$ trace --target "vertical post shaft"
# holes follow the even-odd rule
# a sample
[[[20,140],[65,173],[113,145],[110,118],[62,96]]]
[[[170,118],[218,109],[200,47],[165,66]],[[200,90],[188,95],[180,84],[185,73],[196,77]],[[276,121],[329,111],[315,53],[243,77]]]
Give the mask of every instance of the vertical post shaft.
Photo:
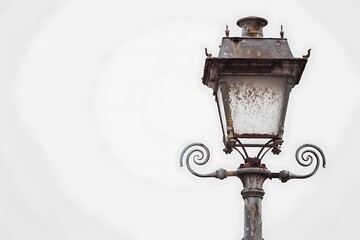
[[[244,201],[244,240],[262,240],[262,199],[265,193],[262,187],[265,180],[271,176],[271,172],[267,169],[259,168],[247,168],[239,169],[237,172],[238,177],[241,179],[244,188],[241,193],[243,197]]]

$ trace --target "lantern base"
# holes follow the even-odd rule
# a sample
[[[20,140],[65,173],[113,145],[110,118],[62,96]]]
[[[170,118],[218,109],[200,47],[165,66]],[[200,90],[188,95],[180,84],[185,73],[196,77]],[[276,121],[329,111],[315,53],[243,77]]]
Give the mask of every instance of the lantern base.
[[[281,151],[281,146],[283,142],[283,140],[279,138],[273,138],[264,143],[242,143],[239,138],[234,137],[223,141],[225,146],[226,147],[222,150],[227,154],[231,154],[233,150],[236,150],[242,157],[245,162],[245,165],[248,161],[251,164],[247,167],[260,167],[261,165],[261,161],[268,151],[271,149],[272,153],[276,155],[278,155]],[[249,148],[257,148],[259,149],[254,158],[250,157],[247,150]]]

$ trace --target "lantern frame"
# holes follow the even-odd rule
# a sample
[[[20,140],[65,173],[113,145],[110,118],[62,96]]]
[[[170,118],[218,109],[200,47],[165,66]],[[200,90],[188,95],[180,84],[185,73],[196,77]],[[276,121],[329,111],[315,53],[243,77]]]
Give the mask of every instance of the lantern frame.
[[[283,141],[284,126],[287,108],[291,90],[300,80],[307,62],[307,57],[299,58],[294,58],[292,54],[286,38],[283,38],[282,34],[280,38],[262,38],[262,27],[266,25],[267,21],[261,18],[253,17],[249,17],[238,20],[238,25],[243,28],[243,37],[228,37],[229,31],[226,31],[227,36],[222,38],[219,55],[218,57],[212,57],[209,55],[205,62],[204,73],[202,80],[203,84],[213,89],[213,93],[217,106],[222,130],[225,149],[230,150],[235,144],[251,147],[261,147],[268,146],[270,143],[241,143],[239,139],[268,139],[274,149],[273,153],[280,153],[279,147]],[[247,79],[253,79],[253,82],[266,81],[285,81],[282,91],[279,96],[282,101],[281,105],[278,110],[278,126],[275,127],[276,131],[269,134],[264,132],[238,133],[234,127],[234,114],[229,104],[231,101],[236,102],[228,94],[230,90],[229,83],[229,79],[235,83]],[[222,94],[218,94],[219,88]],[[240,88],[236,91],[242,91]]]

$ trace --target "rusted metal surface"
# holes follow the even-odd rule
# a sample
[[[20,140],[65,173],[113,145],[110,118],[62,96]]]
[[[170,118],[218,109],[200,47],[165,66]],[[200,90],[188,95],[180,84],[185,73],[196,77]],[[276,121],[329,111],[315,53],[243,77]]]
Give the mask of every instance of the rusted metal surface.
[[[276,139],[271,139],[267,142],[263,144],[244,144],[237,138],[233,138],[228,141],[223,151],[228,154],[230,153],[234,150],[238,152],[241,156],[245,162],[245,163],[250,162],[249,159],[257,159],[256,164],[252,165],[252,164],[246,166],[251,167],[258,167],[261,165],[261,161],[266,154],[270,149],[277,151],[280,151],[281,143],[282,145],[282,140]],[[259,149],[257,154],[255,158],[251,158],[247,152],[247,148],[257,148]],[[273,153],[276,154],[278,153]],[[250,161],[253,162],[255,161]]]
[[[286,170],[283,170],[278,173],[272,173],[271,176],[273,178],[279,178],[281,182],[285,183],[286,182],[291,179],[305,179],[310,177],[314,175],[318,170],[322,162],[322,167],[325,168],[326,166],[326,160],[325,155],[321,149],[317,146],[312,144],[303,144],[296,150],[295,157],[296,161],[302,166],[304,167],[308,167],[312,165],[315,165],[313,171],[307,174],[305,174],[301,175],[292,173]],[[314,159],[316,160],[315,164],[313,164]]]
[[[306,64],[308,59],[302,58],[279,58],[275,59],[265,58],[214,58],[207,58],[205,62],[204,74],[202,80],[203,84],[206,85],[216,91],[218,82],[226,75],[235,75],[239,76],[244,75],[284,75],[289,76],[289,79],[294,79],[294,85],[299,83]]]
[[[225,179],[229,176],[234,176],[236,175],[235,171],[228,171],[225,169],[221,168],[213,172],[209,173],[204,173],[206,174],[196,172],[190,165],[190,159],[192,159],[195,164],[198,165],[204,165],[209,161],[210,157],[210,152],[207,146],[201,143],[193,143],[184,148],[180,156],[180,167],[184,166],[183,165],[183,161],[185,160],[185,163],[188,170],[194,175],[198,177],[205,178],[217,178],[221,180]]]
[[[241,180],[244,188],[241,193],[244,199],[244,240],[262,240],[262,199],[265,193],[263,189],[263,184],[266,179],[271,177],[271,173],[269,170],[262,168],[242,168],[244,169],[239,169],[236,173]]]
[[[267,169],[265,164],[260,161],[270,149],[275,154],[279,154],[284,130],[284,123],[290,91],[299,82],[309,57],[311,49],[301,58],[294,58],[284,34],[282,25],[280,32],[280,38],[263,38],[263,27],[267,25],[267,20],[259,17],[249,17],[240,19],[237,23],[242,29],[242,37],[229,37],[230,31],[226,25],[225,36],[222,40],[218,57],[214,57],[205,49],[206,58],[202,83],[213,89],[219,113],[222,129],[225,148],[224,153],[230,153],[234,150],[240,154],[244,161],[237,170],[231,171],[221,168],[209,173],[200,173],[194,170],[191,165],[205,165],[210,159],[210,150],[202,143],[189,144],[180,155],[180,167],[185,162],[187,168],[193,175],[203,178],[214,178],[223,179],[234,176],[240,178],[243,185],[242,196],[244,200],[244,240],[262,240],[262,199],[264,195],[263,184],[266,179],[278,178],[283,182],[296,178],[301,179],[313,176],[317,171],[321,163],[325,166],[325,156],[321,149],[311,144],[306,144],[299,147],[295,155],[297,162],[302,166],[306,167],[315,165],[314,170],[308,174],[298,175],[285,170],[273,173]],[[260,105],[269,110],[271,106],[261,103],[267,99],[270,103],[274,103],[273,94],[277,96],[281,94],[281,102],[276,107],[280,106],[282,112],[272,111],[281,116],[275,120],[276,128],[272,127],[265,131],[258,131],[254,128],[243,130],[231,120],[231,114],[240,118],[248,113],[244,110],[232,105],[246,105],[248,101],[255,106],[256,116],[262,115],[256,111]],[[285,81],[281,85],[252,84],[258,81],[262,83],[269,81]],[[250,156],[246,148],[258,148],[259,150],[255,157]],[[243,84],[249,84],[249,88],[243,88]],[[236,102],[237,98],[246,100]],[[229,98],[236,99],[232,103]],[[254,123],[253,118],[248,122]],[[252,137],[257,141],[251,141]],[[259,100],[254,98],[260,96]]]
[[[240,19],[237,23],[242,29],[242,37],[229,37],[228,29],[225,30],[226,37],[223,37],[218,57],[208,57],[205,61],[204,73],[202,80],[203,84],[213,89],[218,108],[225,147],[231,138],[249,138],[282,139],[284,131],[284,125],[287,106],[291,89],[300,82],[301,77],[307,62],[309,54],[305,55],[301,58],[295,58],[292,53],[282,28],[280,32],[280,38],[263,38],[263,27],[267,25],[267,20],[262,18],[252,16]],[[240,98],[239,102],[248,100],[244,92],[247,88],[240,89],[245,80],[250,87],[259,86],[259,78],[267,79],[267,76],[274,80],[264,82],[263,90],[270,93],[275,91],[278,94],[272,99],[279,100],[277,105],[272,105],[268,101],[269,107],[260,105],[263,108],[250,108],[258,105],[257,103],[264,102],[262,98],[268,97],[258,93],[255,101],[248,106],[243,104],[239,105],[235,100]],[[247,124],[243,121],[249,121],[256,123],[250,119],[251,116],[245,111],[250,111],[256,115],[256,109],[262,118],[256,118],[258,121],[253,129],[248,129]],[[258,130],[258,126],[265,126],[260,121],[265,121],[267,116],[273,116],[273,121],[266,130],[262,128],[265,131]],[[286,85],[285,89],[278,84],[276,79],[283,79]],[[274,149],[273,153],[277,154],[281,151],[274,144]],[[242,117],[235,117],[236,112],[240,116],[249,116],[248,120]],[[243,94],[235,94],[237,87]],[[238,84],[231,84],[238,80]],[[266,113],[271,110],[271,115]],[[275,84],[269,86],[270,82]],[[239,107],[235,109],[234,104]],[[239,98],[234,98],[234,94]],[[248,79],[254,79],[254,81]]]
[[[230,177],[235,176],[241,179],[243,185],[243,189],[241,193],[244,200],[244,240],[262,240],[262,199],[265,193],[263,189],[263,184],[266,179],[278,178],[283,182],[296,178],[301,179],[307,178],[312,176],[317,172],[322,160],[322,166],[325,167],[325,155],[319,147],[311,144],[305,144],[299,147],[295,154],[295,158],[301,166],[307,167],[312,165],[314,159],[316,160],[315,167],[311,173],[304,175],[299,175],[293,174],[286,170],[283,170],[277,173],[273,173],[267,169],[265,165],[261,163],[261,159],[257,158],[249,158],[244,147],[245,155],[243,157],[246,163],[241,165],[236,171],[228,171],[221,168],[213,172],[204,174],[196,172],[190,165],[190,158],[196,165],[204,165],[209,161],[210,155],[209,149],[203,143],[194,143],[187,146],[182,152],[180,158],[180,166],[183,166],[183,161],[185,160],[188,170],[195,176],[203,178],[217,178],[221,180]],[[236,142],[237,144],[241,144],[241,142]],[[257,155],[261,155],[261,152]]]
[[[263,27],[267,25],[268,21],[266,19],[259,17],[255,16],[252,16],[248,17],[242,18],[237,21],[237,25],[242,28],[242,37],[256,38],[260,38],[263,37]]]
[[[218,57],[223,58],[286,58],[293,58],[290,48],[288,44],[287,39],[283,38],[253,38],[231,37],[223,37],[220,50]]]

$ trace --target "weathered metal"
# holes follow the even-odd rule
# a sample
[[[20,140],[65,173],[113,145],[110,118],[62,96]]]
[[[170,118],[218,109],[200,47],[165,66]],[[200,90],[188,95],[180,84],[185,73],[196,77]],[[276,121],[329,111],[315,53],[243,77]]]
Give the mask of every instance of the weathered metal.
[[[237,170],[236,175],[241,179],[244,188],[241,193],[243,197],[244,201],[244,240],[262,240],[262,200],[265,193],[263,189],[263,184],[267,178],[271,178],[271,173],[269,170],[261,168],[243,168]]]
[[[197,165],[204,165],[210,160],[210,152],[206,145],[199,143],[194,143],[187,146],[182,152],[180,156],[180,167],[182,167],[184,159],[189,171],[195,176],[203,178],[217,178],[221,180],[233,176],[240,178],[243,184],[243,189],[241,193],[244,199],[244,240],[262,240],[262,216],[261,207],[262,199],[265,193],[262,186],[265,180],[268,179],[279,178],[284,183],[291,179],[304,179],[313,176],[318,170],[321,164],[325,169],[326,163],[324,152],[317,146],[312,144],[303,144],[296,150],[295,157],[297,162],[304,167],[315,165],[314,170],[308,174],[294,174],[286,170],[283,170],[279,172],[272,172],[266,168],[265,164],[261,164],[261,159],[257,158],[245,158],[245,163],[240,165],[240,167],[234,171],[229,171],[225,169],[221,168],[210,173],[198,173],[190,166],[190,159]],[[245,156],[236,148],[243,157]]]
[[[303,167],[315,166],[311,173],[300,175],[284,170],[277,172],[271,172],[261,161],[270,149],[275,154],[279,154],[282,143],[283,130],[288,100],[291,89],[299,82],[310,54],[310,50],[301,58],[294,58],[287,42],[281,25],[280,38],[263,38],[262,28],[267,25],[267,19],[256,17],[241,18],[237,23],[242,29],[242,37],[229,37],[230,32],[227,25],[225,32],[226,36],[222,40],[219,56],[215,58],[205,49],[206,58],[204,71],[203,84],[213,89],[219,113],[225,148],[224,153],[238,152],[244,161],[236,170],[230,171],[222,168],[209,173],[199,173],[192,168],[191,164],[204,165],[210,160],[210,151],[203,143],[196,143],[188,145],[182,152],[180,156],[180,164],[182,168],[184,160],[188,169],[193,175],[203,178],[217,178],[222,180],[228,177],[236,176],[242,181],[243,187],[242,194],[244,201],[244,240],[262,240],[262,199],[264,195],[263,184],[266,179],[278,178],[282,182],[286,182],[291,179],[304,179],[313,176],[318,170],[321,164],[325,169],[326,162],[324,152],[314,144],[303,144],[296,150],[295,157],[296,161]],[[280,120],[274,122],[279,124],[273,129],[261,132],[242,132],[234,129],[233,111],[237,110],[235,105],[248,104],[241,102],[242,98],[259,104],[258,108],[271,107],[272,101],[275,99],[281,110]],[[262,85],[258,84],[251,89],[247,89],[245,93],[241,85],[246,81],[254,83],[275,81],[275,86],[266,86],[266,90],[261,90]],[[282,89],[283,99],[279,100],[271,96],[272,90],[274,95],[279,85]],[[247,148],[259,148],[254,158],[248,153]],[[269,140],[262,142],[248,142],[252,140],[262,140],[267,138]],[[256,119],[258,115],[254,114]]]
[[[249,17],[242,18],[237,21],[237,25],[242,28],[242,37],[258,38],[263,37],[263,27],[267,25],[268,23],[269,22],[265,19],[260,17],[253,16],[249,16]]]
[[[234,138],[227,142],[226,148],[224,149],[225,153],[230,153],[234,150],[236,150],[241,155],[245,162],[249,157],[249,155],[246,149],[249,148],[260,148],[255,158],[259,159],[261,161],[268,151],[271,149],[276,151],[279,147],[280,144],[281,146],[282,141],[275,139],[270,139],[268,142],[260,144],[243,144],[238,138]],[[277,154],[276,152],[274,153]]]
[[[292,55],[287,39],[283,37],[283,30],[280,34],[280,38],[263,38],[263,33],[262,28],[267,25],[267,19],[256,17],[248,17],[238,20],[237,24],[242,28],[242,37],[228,37],[229,29],[225,31],[227,37],[223,37],[218,57],[208,57],[205,61],[204,73],[202,80],[203,84],[213,89],[213,93],[217,104],[223,135],[225,147],[232,138],[253,138],[282,139],[284,130],[284,124],[289,97],[291,89],[299,82],[307,62],[308,57],[296,58]],[[260,132],[248,132],[245,130],[236,130],[235,126],[239,126],[238,120],[234,119],[234,110],[231,105],[235,97],[243,104],[250,100],[256,102],[263,103],[266,98],[272,98],[280,106],[274,108],[279,110],[279,119],[274,121],[278,123],[277,127],[270,131]],[[233,89],[244,85],[241,84],[247,84],[252,88],[247,90],[243,87],[238,90]],[[256,111],[266,115],[267,108],[260,108]],[[265,82],[266,87],[260,87],[256,82]],[[276,88],[271,87],[271,80],[278,85]],[[275,98],[274,92],[281,95]],[[238,91],[234,94],[230,94],[234,91]],[[251,96],[251,99],[245,100]]]
[[[321,162],[324,169],[326,166],[326,160],[325,155],[321,149],[317,146],[312,144],[302,144],[296,151],[295,156],[296,160],[301,166],[306,167],[313,165],[313,163],[314,157],[316,161],[314,170],[310,173],[301,175],[292,173],[286,170],[283,170],[278,173],[272,173],[272,178],[278,178],[284,183],[291,179],[305,179],[313,176],[319,169]]]
[[[183,167],[183,162],[185,161],[186,166],[191,173],[198,177],[205,178],[214,177],[212,178],[224,179],[230,176],[240,176],[243,172],[263,171],[264,169],[268,171],[265,165],[261,163],[261,158],[253,157],[255,158],[247,157],[246,159],[239,149],[238,151],[242,156],[245,163],[240,165],[238,169],[231,171],[221,168],[213,172],[204,174],[196,172],[191,166],[189,161],[192,160],[198,166],[204,165],[210,160],[210,152],[207,146],[201,143],[193,143],[184,148],[180,156],[180,167]],[[303,144],[295,151],[295,160],[303,167],[315,166],[313,170],[310,173],[301,175],[292,173],[286,170],[284,170],[277,172],[270,172],[270,175],[267,175],[269,179],[275,178],[279,178],[282,182],[286,182],[291,179],[305,179],[314,175],[318,170],[321,165],[324,169],[326,166],[326,160],[324,152],[317,146],[313,144]]]
[[[222,180],[228,177],[229,176],[235,176],[235,171],[228,171],[222,168],[210,173],[208,173],[202,174],[195,171],[190,165],[190,159],[192,158],[193,162],[197,165],[204,165],[209,161],[210,157],[210,152],[208,148],[205,144],[199,143],[193,143],[184,148],[180,156],[180,167],[184,166],[183,165],[183,163],[184,159],[188,170],[194,175],[198,177],[205,178],[213,177]]]

